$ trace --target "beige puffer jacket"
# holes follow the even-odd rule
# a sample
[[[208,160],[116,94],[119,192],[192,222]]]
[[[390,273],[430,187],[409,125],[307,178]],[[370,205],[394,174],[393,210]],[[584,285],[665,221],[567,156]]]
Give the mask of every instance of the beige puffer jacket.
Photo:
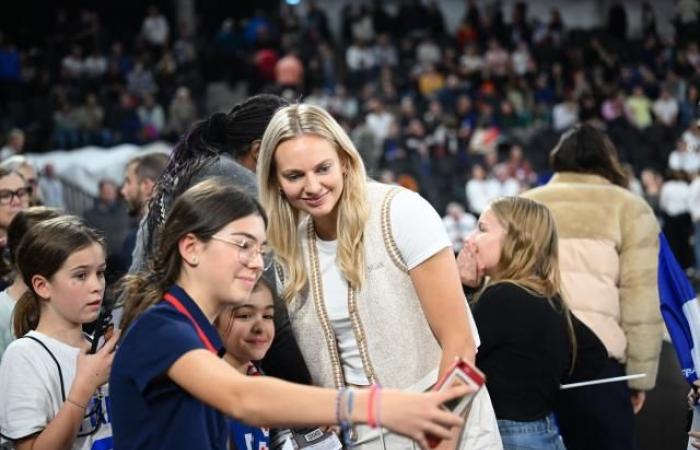
[[[593,330],[605,345],[610,356],[626,364],[627,373],[646,373],[647,377],[630,382],[631,389],[648,390],[655,386],[663,329],[657,285],[658,241],[659,228],[652,210],[643,199],[597,175],[561,172],[556,174],[547,185],[525,192],[523,196],[541,202],[550,208],[556,220],[560,241],[560,264],[565,297],[574,314]]]

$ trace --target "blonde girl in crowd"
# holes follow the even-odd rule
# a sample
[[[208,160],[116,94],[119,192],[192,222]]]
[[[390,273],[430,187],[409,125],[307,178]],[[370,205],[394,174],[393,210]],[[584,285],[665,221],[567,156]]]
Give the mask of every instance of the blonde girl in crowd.
[[[105,245],[101,236],[75,216],[62,216],[37,223],[26,233],[17,250],[16,263],[28,289],[19,300],[14,311],[14,332],[19,338],[9,345],[0,364],[0,435],[11,442],[16,450],[52,450],[59,449],[100,450],[112,448],[111,426],[109,422],[107,390],[105,386],[111,366],[116,338],[112,337],[96,354],[86,354],[91,342],[83,335],[82,324],[94,322],[99,313],[105,289]]]
[[[559,396],[560,385],[564,382],[595,378],[606,362],[607,353],[603,345],[590,330],[571,314],[562,298],[558,258],[558,236],[553,216],[545,206],[534,201],[516,197],[505,197],[492,202],[480,216],[477,228],[469,236],[458,258],[462,280],[466,285],[475,287],[482,284],[486,275],[490,279],[473,306],[474,317],[481,332],[482,344],[476,358],[477,365],[486,375],[505,450],[528,448],[546,450],[565,450],[553,413]]]
[[[368,180],[361,157],[345,132],[325,110],[311,105],[291,105],[276,111],[263,137],[257,168],[260,198],[270,217],[267,237],[279,263],[279,275],[293,330],[314,382],[323,387],[368,386],[380,383],[385,387],[419,391],[429,388],[450,366],[456,356],[474,362],[477,335],[462,291],[454,255],[440,218],[430,205],[416,193]],[[484,388],[475,399],[462,438],[462,448],[500,448],[501,444],[488,394]],[[379,440],[379,433],[359,427],[351,434],[360,448],[383,446],[393,449],[412,448],[412,441],[393,435]]]
[[[426,433],[448,438],[452,430],[461,426],[463,420],[439,408],[442,402],[466,394],[467,389],[454,388],[449,392],[424,394],[404,393],[391,389],[376,391],[332,390],[294,384],[269,377],[246,377],[221,358],[225,350],[213,321],[229,306],[245,304],[262,271],[270,262],[265,229],[266,215],[256,200],[219,178],[212,178],[190,188],[176,200],[160,234],[158,251],[149,272],[130,276],[125,281],[126,306],[123,322],[125,335],[117,351],[110,379],[115,450],[227,449],[230,436],[225,417],[231,417],[253,426],[296,426],[380,422],[392,430],[417,440],[423,448],[427,446]]]

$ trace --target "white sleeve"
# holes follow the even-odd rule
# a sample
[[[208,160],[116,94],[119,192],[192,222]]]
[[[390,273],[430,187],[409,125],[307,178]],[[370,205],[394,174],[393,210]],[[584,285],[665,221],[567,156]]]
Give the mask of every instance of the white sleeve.
[[[453,246],[447,234],[441,218],[430,204],[418,194],[408,190],[403,190],[392,199],[390,213],[392,233],[399,251],[409,270],[414,268],[444,248]]]
[[[390,213],[392,233],[400,253],[409,270],[414,268],[443,249],[453,246],[447,234],[441,218],[430,204],[418,194],[408,190],[403,190],[392,200]],[[471,312],[465,301],[465,306],[476,347],[480,346],[480,337]]]
[[[12,343],[4,354],[0,368],[0,432],[5,438],[20,439],[39,432],[44,429],[53,417],[53,409],[48,387],[42,375],[46,376],[45,369],[35,360],[38,355],[25,345],[26,339],[21,339]]]

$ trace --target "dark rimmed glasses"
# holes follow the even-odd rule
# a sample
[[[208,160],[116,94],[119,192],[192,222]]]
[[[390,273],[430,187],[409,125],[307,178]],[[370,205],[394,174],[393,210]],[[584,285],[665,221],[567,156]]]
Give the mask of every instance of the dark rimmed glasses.
[[[21,201],[27,199],[31,196],[32,191],[32,187],[24,187],[13,191],[8,189],[0,190],[0,205],[7,205],[11,203],[14,197]]]

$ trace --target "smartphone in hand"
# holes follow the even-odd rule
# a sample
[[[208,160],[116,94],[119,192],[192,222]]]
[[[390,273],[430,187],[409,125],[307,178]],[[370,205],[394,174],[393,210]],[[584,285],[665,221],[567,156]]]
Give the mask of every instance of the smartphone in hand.
[[[112,321],[112,315],[111,310],[103,305],[95,325],[95,330],[93,334],[91,347],[88,353],[91,354],[95,354],[100,346],[100,342],[104,343],[110,337],[114,327]]]
[[[461,417],[465,416],[476,394],[485,382],[485,375],[477,368],[465,360],[458,358],[452,366],[434,386],[433,390],[441,391],[455,386],[464,385],[472,387],[473,391],[468,393],[463,396],[455,398],[443,404],[444,408]],[[434,449],[442,440],[431,435],[427,435],[427,440],[430,447]]]

